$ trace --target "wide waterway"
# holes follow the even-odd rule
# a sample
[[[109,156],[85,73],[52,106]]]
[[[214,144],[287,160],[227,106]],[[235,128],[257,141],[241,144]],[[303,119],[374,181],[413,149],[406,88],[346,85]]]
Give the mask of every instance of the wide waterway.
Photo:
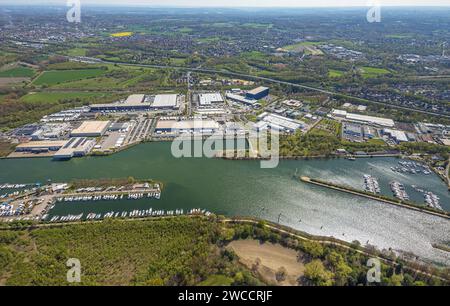
[[[169,143],[147,143],[108,157],[91,157],[74,159],[63,162],[56,162],[46,158],[24,159],[0,159],[0,183],[21,183],[44,182],[49,179],[57,183],[79,178],[104,178],[121,177],[152,178],[164,182],[165,186],[161,200],[145,199],[135,201],[89,202],[58,203],[52,211],[52,215],[61,215],[94,212],[120,211],[138,209],[177,209],[203,208],[215,213],[231,216],[253,216],[275,221],[280,217],[280,223],[313,234],[331,236],[348,241],[358,240],[363,244],[370,243],[381,249],[388,248],[412,252],[424,258],[450,265],[450,254],[433,248],[431,243],[443,243],[450,240],[450,221],[443,218],[358,197],[303,183],[293,178],[294,173],[322,179],[359,188],[363,187],[363,174],[370,174],[378,178],[384,194],[390,195],[389,182],[394,179],[404,183],[412,199],[419,203],[424,203],[423,196],[411,188],[413,184],[437,194],[444,209],[450,211],[450,196],[444,183],[435,175],[415,175],[392,172],[389,168],[398,164],[397,158],[374,158],[349,161],[345,159],[282,161],[276,169],[261,169],[258,161],[235,161],[218,159],[192,158],[177,159],[172,157]]]

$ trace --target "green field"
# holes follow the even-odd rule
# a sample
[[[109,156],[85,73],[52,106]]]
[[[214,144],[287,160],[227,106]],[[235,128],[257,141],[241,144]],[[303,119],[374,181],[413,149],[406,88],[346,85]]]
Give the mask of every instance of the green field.
[[[379,68],[363,66],[364,67],[360,67],[361,72],[363,77],[366,78],[375,78],[379,76],[385,75],[390,73],[392,72],[388,70],[383,68]]]
[[[96,77],[104,74],[107,71],[103,69],[86,69],[84,70],[69,70],[47,71],[43,72],[33,83],[35,85],[53,85],[61,83],[89,78]]]
[[[329,69],[328,76],[330,78],[337,78],[341,77],[345,74],[344,72],[339,70]]]
[[[22,97],[21,101],[28,103],[55,103],[60,101],[64,99],[73,99],[88,100],[91,98],[93,98],[105,96],[105,93],[93,92],[95,93],[89,92],[60,92],[62,93],[56,92],[39,92],[35,93],[30,93]]]
[[[67,51],[67,55],[70,56],[86,56],[86,54],[87,50],[82,48],[73,48],[75,49],[71,49]]]
[[[0,71],[0,77],[32,77],[35,73],[36,72],[32,69],[27,67],[18,66],[20,67],[18,67],[3,71]]]

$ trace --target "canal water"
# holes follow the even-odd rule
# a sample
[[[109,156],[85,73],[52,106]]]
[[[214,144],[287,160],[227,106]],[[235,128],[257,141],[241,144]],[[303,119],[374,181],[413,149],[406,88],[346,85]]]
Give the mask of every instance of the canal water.
[[[351,161],[342,159],[282,161],[276,169],[261,169],[259,161],[237,161],[201,158],[173,158],[170,151],[170,143],[146,143],[108,157],[86,157],[63,162],[56,162],[46,158],[0,160],[0,183],[23,183],[44,182],[49,179],[55,182],[63,182],[79,178],[104,178],[123,177],[150,178],[162,181],[165,187],[160,200],[151,199],[112,201],[58,203],[52,211],[52,215],[62,215],[94,212],[99,213],[149,208],[166,210],[200,208],[228,216],[254,216],[281,223],[312,234],[331,236],[348,241],[358,240],[363,244],[369,243],[378,247],[412,252],[426,259],[450,265],[450,256],[446,252],[432,248],[431,243],[444,243],[450,240],[450,221],[442,218],[306,184],[293,178],[293,174],[304,175],[358,188],[363,188],[363,174],[370,174],[378,178],[384,195],[392,195],[388,183],[394,179],[404,184],[412,200],[424,204],[423,194],[413,191],[411,184],[439,195],[442,208],[450,212],[450,195],[445,185],[436,175],[404,174],[391,171],[390,167],[398,165],[398,158],[374,158]]]

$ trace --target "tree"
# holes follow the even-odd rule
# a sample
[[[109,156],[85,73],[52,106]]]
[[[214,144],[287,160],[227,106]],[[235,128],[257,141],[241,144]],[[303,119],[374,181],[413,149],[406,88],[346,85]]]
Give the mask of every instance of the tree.
[[[305,265],[305,273],[304,275],[307,280],[313,285],[320,286],[331,286],[333,283],[332,279],[334,275],[331,271],[326,270],[326,269],[323,264],[320,260],[314,260],[309,263]]]
[[[280,267],[276,273],[276,280],[279,282],[281,282],[285,280],[287,275],[287,271],[285,267]]]

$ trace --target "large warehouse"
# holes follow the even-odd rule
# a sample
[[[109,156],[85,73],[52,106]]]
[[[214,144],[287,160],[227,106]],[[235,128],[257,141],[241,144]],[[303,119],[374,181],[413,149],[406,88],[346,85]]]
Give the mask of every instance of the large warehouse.
[[[73,157],[81,157],[87,155],[92,149],[95,146],[96,142],[95,140],[83,137],[76,137],[70,139],[67,143],[56,152],[53,157],[55,159],[69,159]]]
[[[269,88],[265,87],[259,87],[257,88],[256,88],[247,92],[246,97],[249,99],[253,99],[258,100],[263,98],[269,95]]]
[[[216,121],[210,120],[185,120],[181,121],[171,120],[159,120],[154,131],[158,134],[167,133],[175,134],[182,133],[201,133],[208,134],[213,133],[219,129],[219,125]]]
[[[221,94],[217,92],[218,93],[202,93],[198,94],[199,100],[199,104],[202,106],[207,106],[212,104],[213,103],[222,103],[224,102],[223,98]]]
[[[351,113],[346,112],[348,111],[334,109],[332,112],[332,116],[337,118],[341,118],[345,119],[349,121],[368,124],[372,124],[380,126],[389,127],[394,127],[395,123],[392,119],[377,117],[370,116]]]
[[[38,153],[50,151],[57,151],[65,145],[66,145],[68,141],[66,140],[62,140],[64,141],[32,141],[25,143],[20,144],[16,147],[15,151],[18,152],[31,152]]]
[[[161,95],[156,95],[153,102],[151,106],[152,106],[153,109],[173,109],[177,108],[178,102],[178,95],[176,94],[163,94]]]
[[[96,137],[103,136],[105,132],[106,132],[110,124],[110,121],[84,121],[81,125],[81,126],[76,129],[72,130],[71,135],[71,137]]]
[[[271,129],[281,131],[279,132],[294,133],[298,129],[304,128],[304,123],[298,120],[293,119],[274,114],[265,112],[257,117],[258,121],[255,125],[255,129],[259,131],[266,130],[269,128]]]
[[[141,94],[133,94],[128,97],[124,102],[120,102],[104,104],[98,104],[90,105],[90,111],[93,112],[118,111],[120,112],[137,111],[141,111],[150,110],[151,106],[151,103],[146,101],[145,95]]]

